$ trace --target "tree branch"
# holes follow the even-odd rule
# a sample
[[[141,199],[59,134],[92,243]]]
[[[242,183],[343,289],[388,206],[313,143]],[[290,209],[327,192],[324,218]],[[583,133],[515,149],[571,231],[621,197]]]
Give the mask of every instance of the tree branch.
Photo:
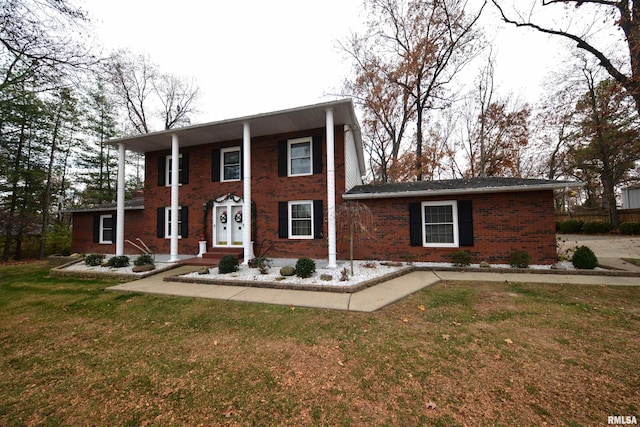
[[[605,55],[604,53],[599,50],[582,38],[573,34],[568,33],[564,31],[549,29],[530,22],[519,22],[507,17],[504,11],[497,0],[491,0],[498,10],[504,22],[512,24],[518,27],[532,28],[542,33],[564,37],[577,43],[577,47],[590,53],[597,58],[610,75],[626,87],[630,82],[629,78],[616,67],[612,63]],[[557,3],[566,3],[572,1],[580,4],[585,3],[597,3],[617,6],[617,1],[613,4],[605,0],[586,0],[582,1],[572,0],[549,0],[544,4]]]

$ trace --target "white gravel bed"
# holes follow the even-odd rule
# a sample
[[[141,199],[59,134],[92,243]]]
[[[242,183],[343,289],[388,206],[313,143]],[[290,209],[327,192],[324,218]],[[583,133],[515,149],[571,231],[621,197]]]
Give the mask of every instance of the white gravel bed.
[[[149,274],[149,271],[145,272],[133,272],[132,270],[134,266],[132,258],[128,267],[115,268],[98,266],[89,266],[84,263],[84,260],[73,264],[64,268],[64,270],[69,271],[94,272],[104,274],[112,273],[115,274],[125,274],[138,275],[140,276]],[[176,264],[174,263],[155,262],[155,270],[162,270]]]
[[[295,266],[295,260],[287,264],[281,260],[275,260],[268,274],[261,274],[257,268],[250,268],[245,265],[240,265],[238,271],[225,274],[218,274],[218,268],[210,268],[208,274],[200,274],[196,272],[186,274],[179,277],[207,280],[218,280],[244,282],[271,282],[283,284],[343,287],[355,287],[361,283],[376,279],[407,267],[409,265],[403,262],[401,266],[389,266],[377,261],[354,261],[354,276],[349,275],[347,280],[343,281],[341,271],[345,268],[350,269],[350,261],[340,261],[337,268],[333,269],[326,268],[326,263],[317,263],[316,272],[309,278],[301,278],[294,276],[283,277],[279,273],[281,267],[285,265]],[[455,267],[450,263],[439,263],[413,262],[413,266],[422,268]],[[493,265],[487,271],[502,269],[510,269],[510,265]],[[556,266],[560,269],[574,269],[570,262]],[[533,269],[551,269],[551,265],[536,265],[529,268]],[[319,277],[324,274],[333,276],[331,280],[323,280]],[[479,264],[473,264],[469,266],[478,268]],[[375,267],[366,267],[371,264]]]
[[[345,268],[350,269],[350,262],[339,262],[337,268],[333,269],[322,267],[316,267],[316,271],[310,278],[302,278],[295,276],[284,277],[279,274],[280,269],[282,265],[277,266],[273,266],[268,274],[261,274],[257,268],[250,268],[245,265],[240,265],[238,271],[232,273],[222,274],[218,274],[218,268],[209,268],[209,274],[198,274],[198,272],[189,273],[181,276],[187,278],[197,278],[207,280],[219,280],[245,282],[273,282],[283,284],[323,286],[342,287],[351,287],[367,281],[379,278],[388,274],[396,272],[402,268],[407,267],[403,263],[403,267],[381,265],[379,262],[363,261],[354,261],[354,276],[349,275],[347,280],[341,281],[341,271]],[[320,280],[323,274],[332,276],[332,280]],[[364,267],[367,263],[375,267]],[[294,263],[288,265],[294,266]]]

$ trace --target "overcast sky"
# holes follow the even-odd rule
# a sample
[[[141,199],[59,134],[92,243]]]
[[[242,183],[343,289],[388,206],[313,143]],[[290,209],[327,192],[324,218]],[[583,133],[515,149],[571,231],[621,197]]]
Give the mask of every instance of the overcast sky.
[[[361,28],[363,17],[361,0],[327,0],[317,1],[283,0],[204,1],[200,0],[183,0],[171,3],[157,0],[85,0],[77,3],[90,14],[99,41],[106,49],[127,48],[135,52],[148,54],[163,72],[194,77],[201,90],[197,122],[206,122],[317,103],[334,99],[349,71],[349,63],[337,47],[337,40],[345,40],[351,32]],[[540,93],[539,86],[552,66],[562,60],[555,41],[534,32],[502,26],[489,4],[484,21],[487,35],[497,46],[496,80],[503,93],[511,92],[531,101]],[[470,80],[475,75],[470,69]]]

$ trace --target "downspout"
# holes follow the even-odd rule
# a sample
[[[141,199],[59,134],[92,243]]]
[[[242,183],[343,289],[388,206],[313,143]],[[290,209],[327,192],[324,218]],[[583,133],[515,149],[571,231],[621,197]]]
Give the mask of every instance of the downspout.
[[[178,253],[178,246],[179,224],[178,220],[179,216],[179,140],[177,134],[172,134],[171,155],[171,171],[172,173],[170,187],[171,185],[171,198],[170,213],[171,217],[170,244],[170,262],[176,262],[179,260]]]
[[[125,145],[121,143],[118,146],[118,161],[117,184],[117,194],[116,199],[117,203],[116,216],[116,242],[115,255],[120,256],[124,255],[124,235],[125,213]]]
[[[243,238],[243,264],[247,264],[254,256],[253,249],[253,245],[251,240],[252,236],[251,194],[251,145],[250,126],[248,122],[243,122],[243,144],[242,148],[243,158],[243,206],[242,210],[243,226],[242,234]]]
[[[336,242],[336,207],[335,184],[335,152],[334,118],[332,109],[326,109],[326,125],[327,171],[327,198],[328,220],[328,268],[337,268],[336,255],[337,255]]]

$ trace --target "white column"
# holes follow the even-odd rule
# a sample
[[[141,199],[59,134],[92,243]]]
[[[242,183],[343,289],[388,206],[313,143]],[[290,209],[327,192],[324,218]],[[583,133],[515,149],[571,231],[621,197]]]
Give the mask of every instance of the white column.
[[[170,262],[175,262],[179,260],[178,255],[178,245],[179,225],[178,221],[179,213],[179,142],[177,134],[172,134],[171,155],[171,202],[170,204],[171,220],[170,255]]]
[[[248,122],[243,122],[243,144],[242,148],[243,158],[243,231],[243,250],[244,264],[248,263],[250,259],[254,258],[252,239],[252,234],[251,194],[251,147],[250,126]]]
[[[337,268],[336,256],[337,252],[336,245],[336,208],[335,185],[335,158],[334,149],[335,145],[334,126],[334,118],[332,109],[326,109],[326,124],[327,180],[327,197],[328,219],[328,268]]]
[[[125,147],[122,143],[118,145],[118,162],[117,185],[117,196],[116,225],[116,242],[115,255],[120,256],[124,255],[124,235],[125,213]]]

